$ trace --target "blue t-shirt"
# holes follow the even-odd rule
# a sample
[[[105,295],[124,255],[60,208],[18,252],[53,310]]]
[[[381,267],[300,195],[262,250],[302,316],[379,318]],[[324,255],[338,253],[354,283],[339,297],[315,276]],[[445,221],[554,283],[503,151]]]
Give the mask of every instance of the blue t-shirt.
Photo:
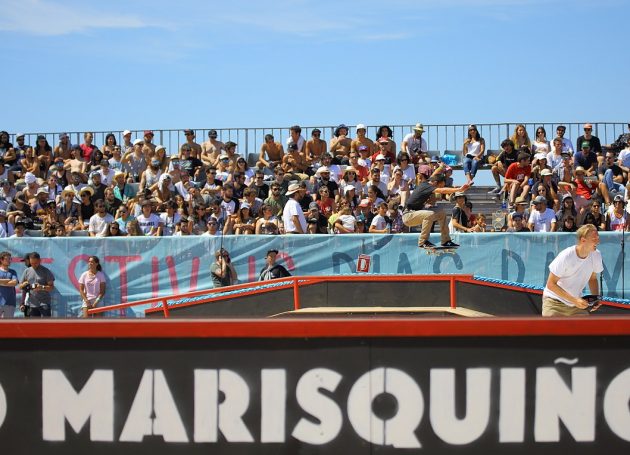
[[[14,286],[0,286],[0,306],[16,306],[16,291]],[[17,274],[13,269],[9,269],[6,271],[0,270],[0,279],[17,280]]]

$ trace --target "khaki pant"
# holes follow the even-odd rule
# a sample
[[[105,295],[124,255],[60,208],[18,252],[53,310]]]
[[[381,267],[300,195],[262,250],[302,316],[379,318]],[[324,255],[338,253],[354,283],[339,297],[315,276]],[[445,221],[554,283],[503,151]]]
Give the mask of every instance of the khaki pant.
[[[542,315],[543,317],[566,316],[587,316],[589,315],[587,311],[576,307],[571,307],[556,299],[548,297],[543,297]]]
[[[451,241],[449,233],[448,225],[446,222],[446,213],[441,210],[411,210],[403,213],[402,218],[404,225],[412,227],[422,225],[419,241],[420,243],[428,240],[433,222],[437,221],[440,225],[441,243]]]

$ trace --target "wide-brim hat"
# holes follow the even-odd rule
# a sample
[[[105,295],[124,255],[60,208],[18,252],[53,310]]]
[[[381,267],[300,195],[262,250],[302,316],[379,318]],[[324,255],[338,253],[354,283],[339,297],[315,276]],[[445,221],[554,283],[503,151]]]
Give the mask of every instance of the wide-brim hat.
[[[68,186],[62,191],[61,196],[63,198],[67,197],[66,196],[70,194],[74,196],[72,197],[76,196],[76,192],[73,187],[69,186]]]
[[[417,131],[424,132],[424,128],[423,124],[419,123],[417,123],[413,128],[414,131]]]
[[[288,188],[287,192],[285,193],[287,196],[295,193],[301,189],[300,185],[298,184],[291,184]]]
[[[334,135],[338,137],[341,129],[346,129],[346,131],[349,131],[349,127],[344,124],[340,124],[334,131]]]
[[[81,194],[85,192],[89,192],[92,197],[94,194],[94,190],[93,188],[89,186],[84,186],[86,187],[82,187],[79,191],[79,194]]]

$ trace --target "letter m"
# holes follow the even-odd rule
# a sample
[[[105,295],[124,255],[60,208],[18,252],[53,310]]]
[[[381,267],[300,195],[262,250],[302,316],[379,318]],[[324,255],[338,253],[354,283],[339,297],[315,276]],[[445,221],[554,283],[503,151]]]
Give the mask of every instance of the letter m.
[[[65,441],[65,421],[67,420],[75,433],[79,433],[87,421],[90,420],[90,441],[113,441],[113,413],[114,409],[113,392],[113,370],[95,370],[78,394],[61,370],[42,370],[42,407],[43,439],[47,441]]]

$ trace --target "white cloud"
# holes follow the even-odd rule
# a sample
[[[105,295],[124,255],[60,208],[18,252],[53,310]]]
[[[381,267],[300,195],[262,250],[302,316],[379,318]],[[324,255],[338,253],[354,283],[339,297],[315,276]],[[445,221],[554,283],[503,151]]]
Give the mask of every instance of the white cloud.
[[[2,15],[0,17],[0,31],[8,31],[32,35],[49,36],[55,36],[86,32],[93,29],[112,28],[130,28],[163,27],[163,25],[154,24],[141,19],[135,16],[122,13],[118,14],[84,8],[81,3],[75,7],[68,6],[53,2],[41,0],[5,0],[1,2]]]

